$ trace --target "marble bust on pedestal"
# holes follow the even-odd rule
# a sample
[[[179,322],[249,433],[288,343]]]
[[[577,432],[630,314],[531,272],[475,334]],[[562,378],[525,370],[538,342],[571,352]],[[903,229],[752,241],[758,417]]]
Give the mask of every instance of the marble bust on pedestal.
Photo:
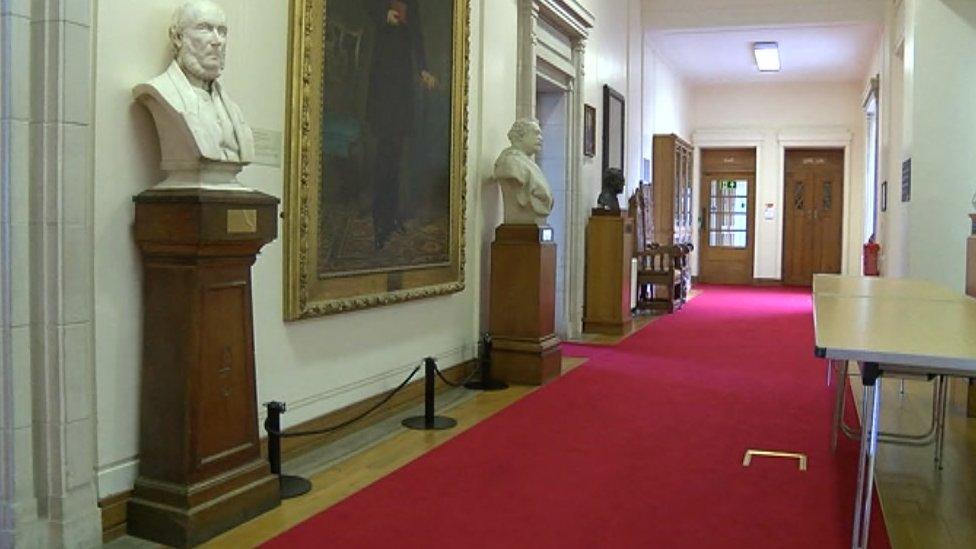
[[[495,162],[494,175],[501,187],[504,205],[504,224],[529,224],[544,225],[553,207],[553,196],[545,176],[532,157],[542,149],[542,135],[538,122],[533,119],[525,118],[516,121],[507,135],[512,145],[503,151]]]
[[[166,71],[147,82],[137,85],[133,90],[134,97],[149,109],[155,122],[161,148],[161,168],[167,172],[168,178],[156,185],[153,189],[170,189],[201,188],[223,190],[249,190],[237,181],[236,176],[242,168],[254,159],[254,138],[240,108],[231,99],[218,79],[224,67],[227,31],[226,16],[220,6],[210,0],[193,0],[183,4],[175,11],[169,31],[174,57]]]

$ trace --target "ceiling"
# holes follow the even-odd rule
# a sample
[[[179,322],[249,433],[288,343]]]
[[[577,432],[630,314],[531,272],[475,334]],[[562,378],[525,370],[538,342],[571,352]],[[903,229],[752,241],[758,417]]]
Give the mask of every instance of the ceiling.
[[[876,23],[852,23],[812,26],[797,26],[766,28],[705,29],[652,31],[648,34],[653,47],[688,83],[699,84],[774,82],[833,82],[862,80],[867,71],[880,33],[880,25]],[[782,70],[778,73],[760,73],[756,67],[752,51],[752,43],[774,41],[779,43]]]

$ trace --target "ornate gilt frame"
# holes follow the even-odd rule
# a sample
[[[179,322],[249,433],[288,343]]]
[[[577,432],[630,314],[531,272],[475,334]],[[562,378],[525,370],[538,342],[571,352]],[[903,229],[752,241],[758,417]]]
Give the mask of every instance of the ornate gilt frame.
[[[322,148],[321,121],[323,116],[321,98],[324,87],[322,70],[326,0],[290,0],[290,41],[286,117],[287,121],[285,151],[288,160],[284,193],[284,315],[286,320],[296,320],[385,305],[462,291],[464,286],[467,120],[469,52],[469,0],[454,0],[452,61],[450,183],[450,260],[448,265],[323,279],[315,272],[318,261],[319,188],[323,181],[321,155],[313,153]]]

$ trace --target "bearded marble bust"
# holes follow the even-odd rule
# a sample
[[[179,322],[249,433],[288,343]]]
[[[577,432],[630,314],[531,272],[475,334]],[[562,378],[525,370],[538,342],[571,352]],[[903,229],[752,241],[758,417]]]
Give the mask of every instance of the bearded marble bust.
[[[240,108],[231,99],[218,79],[224,67],[227,35],[226,15],[219,5],[210,0],[193,0],[183,4],[175,11],[169,31],[174,59],[164,73],[132,89],[134,97],[149,109],[155,121],[161,149],[161,167],[169,176],[154,188],[189,188],[246,189],[237,182],[236,174],[254,158],[254,138]]]
[[[494,176],[501,186],[504,205],[504,224],[531,224],[544,225],[553,205],[553,196],[545,176],[532,157],[540,151],[542,146],[542,133],[537,120],[526,118],[516,120],[508,134],[511,146],[502,151],[494,165]]]

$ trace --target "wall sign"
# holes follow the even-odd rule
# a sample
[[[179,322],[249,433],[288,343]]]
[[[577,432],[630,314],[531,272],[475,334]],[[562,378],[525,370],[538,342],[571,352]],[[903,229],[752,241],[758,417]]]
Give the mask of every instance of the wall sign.
[[[252,127],[255,145],[255,154],[254,163],[274,167],[281,167],[281,161],[283,134],[279,131],[260,128]]]
[[[902,176],[901,199],[902,202],[909,202],[911,198],[911,157],[903,162],[902,169]]]

